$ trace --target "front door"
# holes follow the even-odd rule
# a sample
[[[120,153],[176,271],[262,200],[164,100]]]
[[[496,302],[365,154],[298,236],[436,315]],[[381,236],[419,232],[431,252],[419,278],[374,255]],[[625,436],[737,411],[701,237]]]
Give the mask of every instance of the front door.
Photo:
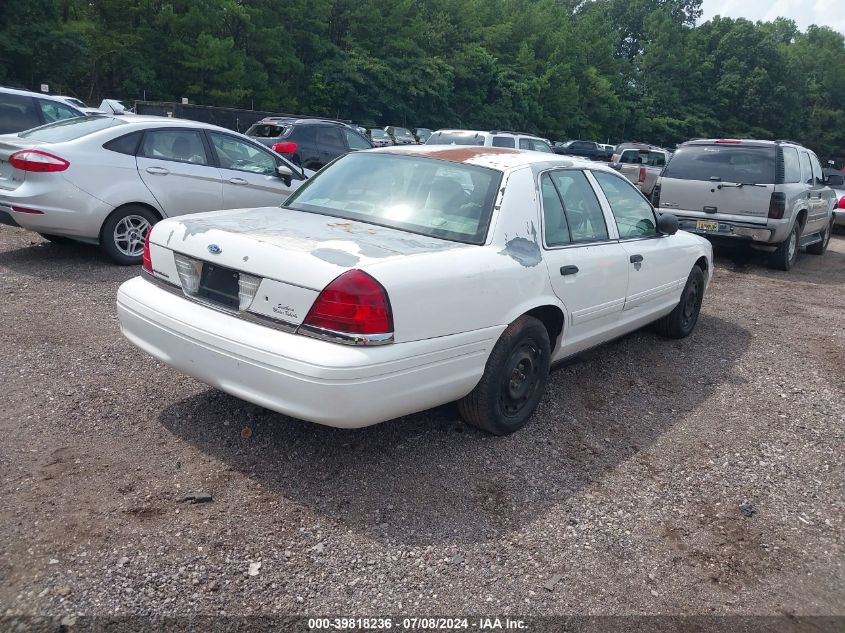
[[[628,273],[628,282],[622,320],[627,321],[658,313],[677,303],[690,271],[678,269],[677,262],[684,259],[680,257],[681,241],[680,237],[662,235],[658,233],[655,213],[649,202],[644,197],[629,181],[613,173],[593,170],[592,175],[596,180],[609,205],[618,230],[620,245],[624,248]]]
[[[562,349],[568,355],[601,342],[618,323],[624,303],[628,277],[628,268],[623,247],[615,241],[611,241],[600,204],[592,187],[583,171],[562,169],[544,173],[540,180],[545,258],[554,292],[566,307],[568,323]]]
[[[136,159],[139,175],[156,199],[165,215],[170,216],[223,209],[223,189],[219,170],[212,163],[204,145],[201,132],[195,129],[158,129],[146,131]]]

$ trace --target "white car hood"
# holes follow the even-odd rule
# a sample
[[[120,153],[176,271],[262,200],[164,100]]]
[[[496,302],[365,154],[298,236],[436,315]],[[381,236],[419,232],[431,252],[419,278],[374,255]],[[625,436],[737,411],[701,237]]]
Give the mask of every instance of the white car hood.
[[[263,277],[267,277],[317,290],[321,289],[346,270],[383,262],[387,259],[466,247],[462,244],[356,221],[274,207],[266,207],[195,214],[168,219],[158,224],[151,238],[151,243],[194,257]],[[213,244],[218,248],[208,249]]]

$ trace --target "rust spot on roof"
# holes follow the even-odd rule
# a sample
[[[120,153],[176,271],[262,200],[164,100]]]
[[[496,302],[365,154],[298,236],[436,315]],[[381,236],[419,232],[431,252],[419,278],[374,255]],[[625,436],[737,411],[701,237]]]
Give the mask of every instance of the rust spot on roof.
[[[424,155],[456,162],[465,162],[474,158],[493,155],[518,154],[518,150],[506,148],[477,146],[455,146],[424,153]]]

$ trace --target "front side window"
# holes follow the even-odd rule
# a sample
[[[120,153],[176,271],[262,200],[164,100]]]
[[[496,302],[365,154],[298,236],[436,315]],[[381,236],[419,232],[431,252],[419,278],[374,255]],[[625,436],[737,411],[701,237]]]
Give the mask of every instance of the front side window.
[[[371,144],[353,130],[345,129],[344,134],[349,147],[354,150],[371,149]]]
[[[200,132],[195,130],[154,130],[146,132],[142,144],[140,154],[145,157],[149,158],[205,165],[209,162],[205,151]]]
[[[269,175],[276,175],[276,160],[270,153],[242,140],[228,135],[211,132],[209,135],[221,168],[239,171]]]
[[[513,137],[499,136],[494,136],[492,140],[492,146],[496,147],[511,148],[515,148],[515,140]]]
[[[801,169],[798,152],[794,147],[784,147],[782,151],[784,166],[784,182],[789,183],[797,183],[801,182]]]
[[[403,156],[364,152],[345,155],[310,179],[286,201],[285,207],[297,210],[380,225],[438,238],[473,244],[484,243],[502,173],[496,170],[420,156]]]
[[[580,170],[559,170],[550,173],[551,179],[562,201],[572,242],[588,242],[603,241],[608,239],[608,233],[602,209],[594,191],[584,172]]]
[[[553,153],[552,149],[550,148],[548,144],[543,141],[539,140],[533,140],[533,147],[534,151],[549,153]]]
[[[318,126],[315,131],[317,144],[338,149],[345,149],[345,145],[343,141],[339,128],[324,126]]]
[[[59,102],[38,99],[38,103],[46,123],[50,123],[67,119],[77,118],[83,116],[79,111]]]
[[[620,239],[646,237],[657,236],[656,219],[651,205],[646,201],[638,190],[625,179],[607,172],[595,171],[593,174],[609,202],[618,230]]]
[[[533,147],[530,139],[525,138],[521,138],[520,140],[519,138],[519,149],[524,150],[533,150]]]

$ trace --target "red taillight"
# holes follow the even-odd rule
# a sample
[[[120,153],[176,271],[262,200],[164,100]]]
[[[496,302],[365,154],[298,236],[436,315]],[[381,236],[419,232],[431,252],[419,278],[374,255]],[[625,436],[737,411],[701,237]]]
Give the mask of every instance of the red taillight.
[[[646,177],[646,170],[644,167],[640,167],[639,172],[638,180],[638,184],[642,184],[645,183]]]
[[[70,164],[68,161],[51,154],[38,150],[29,149],[16,152],[9,157],[9,162],[13,167],[24,171],[35,172],[58,172],[66,170]]]
[[[272,145],[272,149],[278,153],[283,154],[291,154],[295,153],[298,147],[297,143],[293,142],[280,142]]]
[[[721,139],[714,142],[717,144],[731,144],[735,145],[742,144],[742,141],[738,139]]]
[[[353,269],[342,274],[329,284],[320,294],[311,308],[303,324],[312,327],[355,335],[371,335],[392,333],[393,329],[392,311],[386,291],[374,278],[362,271]]]
[[[33,214],[38,215],[44,214],[44,212],[40,210],[25,207],[11,206],[12,210],[19,213]]]
[[[144,241],[144,245],[142,259],[142,266],[143,270],[151,274],[153,273],[152,262],[151,264],[150,242],[150,238],[152,231],[151,227],[147,232]]]
[[[845,196],[843,196],[839,201],[837,205],[837,208],[840,209],[845,209]]]
[[[771,195],[768,217],[772,219],[782,219],[784,215],[786,207],[786,195],[782,192],[773,192]]]

